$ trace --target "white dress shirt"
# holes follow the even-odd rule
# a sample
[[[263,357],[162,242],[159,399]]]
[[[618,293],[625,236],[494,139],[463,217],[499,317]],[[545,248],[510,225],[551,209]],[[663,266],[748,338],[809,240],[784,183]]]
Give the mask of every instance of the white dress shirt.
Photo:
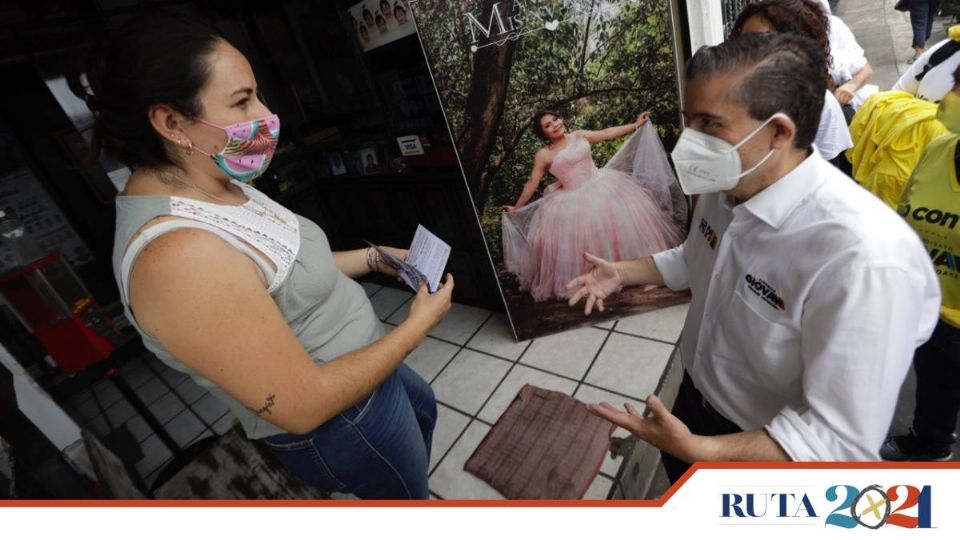
[[[825,99],[815,140],[815,144],[825,160],[832,160],[842,152],[854,146],[841,105],[832,93],[828,89],[825,93]]]
[[[692,299],[680,343],[684,366],[707,401],[719,412],[746,431],[762,428],[796,461],[875,460],[890,424],[899,392],[916,348],[929,338],[939,316],[940,296],[937,275],[919,238],[896,213],[829,164],[815,151],[799,167],[744,203],[733,207],[724,193],[701,196],[687,239],[680,247],[654,255],[654,261],[670,289],[691,289]]]
[[[830,69],[830,74],[837,85],[842,84],[852,79],[854,75],[866,66],[867,62],[863,49],[859,44],[850,28],[839,18],[833,15],[829,15],[828,41],[832,62]]]

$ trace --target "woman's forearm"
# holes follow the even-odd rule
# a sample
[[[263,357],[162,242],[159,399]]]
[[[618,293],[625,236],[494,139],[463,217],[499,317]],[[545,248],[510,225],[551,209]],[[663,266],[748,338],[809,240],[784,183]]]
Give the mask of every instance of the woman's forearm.
[[[410,352],[422,343],[431,326],[425,321],[409,318],[380,339],[361,349],[348,353],[318,367],[317,376],[322,388],[318,389],[317,396],[323,396],[319,401],[321,405],[312,409],[312,413],[293,426],[286,428],[295,432],[308,433],[372,393],[394,372]]]
[[[636,123],[633,123],[604,129],[599,132],[600,136],[597,142],[609,140],[617,139],[632,133],[640,127],[640,124]]]
[[[853,76],[850,82],[854,84],[858,91],[863,86],[868,82],[871,77],[873,73],[873,67],[868,63],[855,74]]]
[[[356,279],[369,273],[370,269],[367,262],[367,252],[369,248],[364,249],[337,252],[333,252],[334,260],[337,267],[345,274],[352,279]]]
[[[540,183],[538,181],[536,184],[529,182],[524,186],[524,188],[522,192],[515,205],[515,209],[519,209],[526,205],[533,196]]]

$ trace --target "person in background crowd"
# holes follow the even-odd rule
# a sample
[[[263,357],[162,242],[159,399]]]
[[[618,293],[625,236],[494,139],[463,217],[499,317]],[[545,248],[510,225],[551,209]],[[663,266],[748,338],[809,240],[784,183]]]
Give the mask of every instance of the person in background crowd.
[[[744,34],[773,32],[794,34],[810,38],[820,45],[824,63],[830,66],[829,44],[827,32],[828,23],[825,15],[819,11],[818,7],[803,0],[767,0],[746,6],[738,17],[731,32],[732,38]],[[851,170],[842,153],[853,146],[842,107],[832,92],[826,90],[815,142],[818,150],[822,156],[849,175]]]
[[[896,209],[904,188],[921,157],[924,149],[932,140],[946,132],[946,128],[936,119],[937,105],[917,98],[907,92],[894,90],[876,93],[869,98],[855,116],[849,130],[854,141],[854,147],[845,153],[851,165],[852,176],[859,184],[882,200],[892,209]]]
[[[934,20],[939,10],[941,0],[911,0],[910,9],[910,18],[913,31],[913,39],[912,46],[914,50],[914,56],[911,62],[916,62],[926,49],[926,44],[932,34]]]
[[[257,81],[246,58],[212,28],[184,19],[154,14],[131,22],[114,36],[88,74],[94,94],[87,98],[96,118],[95,141],[109,156],[134,170],[118,198],[113,265],[126,315],[149,350],[168,366],[186,374],[223,401],[239,419],[247,436],[261,441],[293,474],[320,491],[350,492],[367,499],[428,498],[427,471],[437,410],[432,388],[402,362],[449,310],[453,279],[432,296],[422,286],[404,323],[385,332],[357,278],[374,271],[397,275],[372,248],[332,253],[326,235],[315,223],[289,211],[247,184],[266,171],[278,142],[280,121],[258,98]],[[402,259],[407,251],[384,247]]]
[[[691,289],[692,299],[679,346],[686,375],[671,413],[655,395],[647,397],[648,418],[628,406],[624,413],[607,404],[589,406],[593,411],[661,449],[668,474],[673,481],[694,461],[763,460],[825,461],[878,459],[914,349],[928,339],[936,323],[940,299],[936,274],[919,238],[898,215],[826,163],[812,145],[827,82],[822,47],[807,38],[785,33],[742,36],[698,51],[687,65],[684,110],[688,123],[672,154],[680,182],[687,194],[704,193],[695,209],[690,233],[681,247],[638,260],[596,263],[592,271],[573,280],[571,306],[584,299],[586,314],[623,286],[665,284],[674,290]]]
[[[916,398],[912,428],[909,433],[889,438],[881,449],[880,456],[887,460],[945,461],[951,459],[960,404],[960,270],[958,256],[960,252],[960,230],[957,226],[960,215],[960,152],[960,67],[953,72],[954,88],[944,96],[938,110],[938,118],[951,131],[934,140],[928,145],[903,194],[898,211],[919,234],[932,258],[939,278],[943,296],[939,322],[930,341],[916,350],[913,364],[917,379]]]
[[[960,65],[960,25],[955,25],[948,30],[948,39],[941,41],[922,54],[903,74],[894,86],[892,90],[900,90],[908,92],[920,99],[936,103],[940,102],[953,86],[954,82],[953,74]]]
[[[873,74],[873,69],[865,56],[864,51],[857,41],[853,33],[843,20],[833,14],[833,8],[824,0],[815,0],[828,17],[828,32],[829,50],[832,61],[829,70],[834,85],[833,93],[842,106],[849,125],[853,115],[860,107],[867,97],[878,90],[876,86],[867,84]]]

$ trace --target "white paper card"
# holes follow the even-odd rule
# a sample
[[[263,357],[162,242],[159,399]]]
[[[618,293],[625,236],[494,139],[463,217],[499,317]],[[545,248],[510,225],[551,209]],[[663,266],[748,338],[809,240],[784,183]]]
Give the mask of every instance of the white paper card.
[[[451,250],[450,246],[421,225],[419,224],[408,253],[406,260],[399,259],[379,247],[372,244],[384,260],[398,271],[399,278],[415,291],[419,289],[420,281],[426,281],[430,292],[434,293],[438,290]]]

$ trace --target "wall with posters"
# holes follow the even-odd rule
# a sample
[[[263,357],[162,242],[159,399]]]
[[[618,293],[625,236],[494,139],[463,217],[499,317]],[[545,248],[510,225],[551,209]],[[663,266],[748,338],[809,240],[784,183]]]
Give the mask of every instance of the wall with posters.
[[[408,12],[408,8],[403,0],[367,0],[349,8],[348,13],[349,27],[365,52],[415,33],[416,28]]]
[[[582,310],[567,307],[565,282],[589,268],[581,253],[587,250],[610,259],[634,258],[676,245],[686,235],[686,205],[667,162],[664,146],[671,148],[681,128],[672,3],[652,0],[422,0],[410,3],[482,229],[495,264],[515,333],[522,339],[683,302],[687,297],[662,289],[630,289],[607,303],[605,312],[585,319]],[[649,123],[635,132],[627,127],[644,111],[651,112]],[[537,126],[559,131],[538,136]]]

